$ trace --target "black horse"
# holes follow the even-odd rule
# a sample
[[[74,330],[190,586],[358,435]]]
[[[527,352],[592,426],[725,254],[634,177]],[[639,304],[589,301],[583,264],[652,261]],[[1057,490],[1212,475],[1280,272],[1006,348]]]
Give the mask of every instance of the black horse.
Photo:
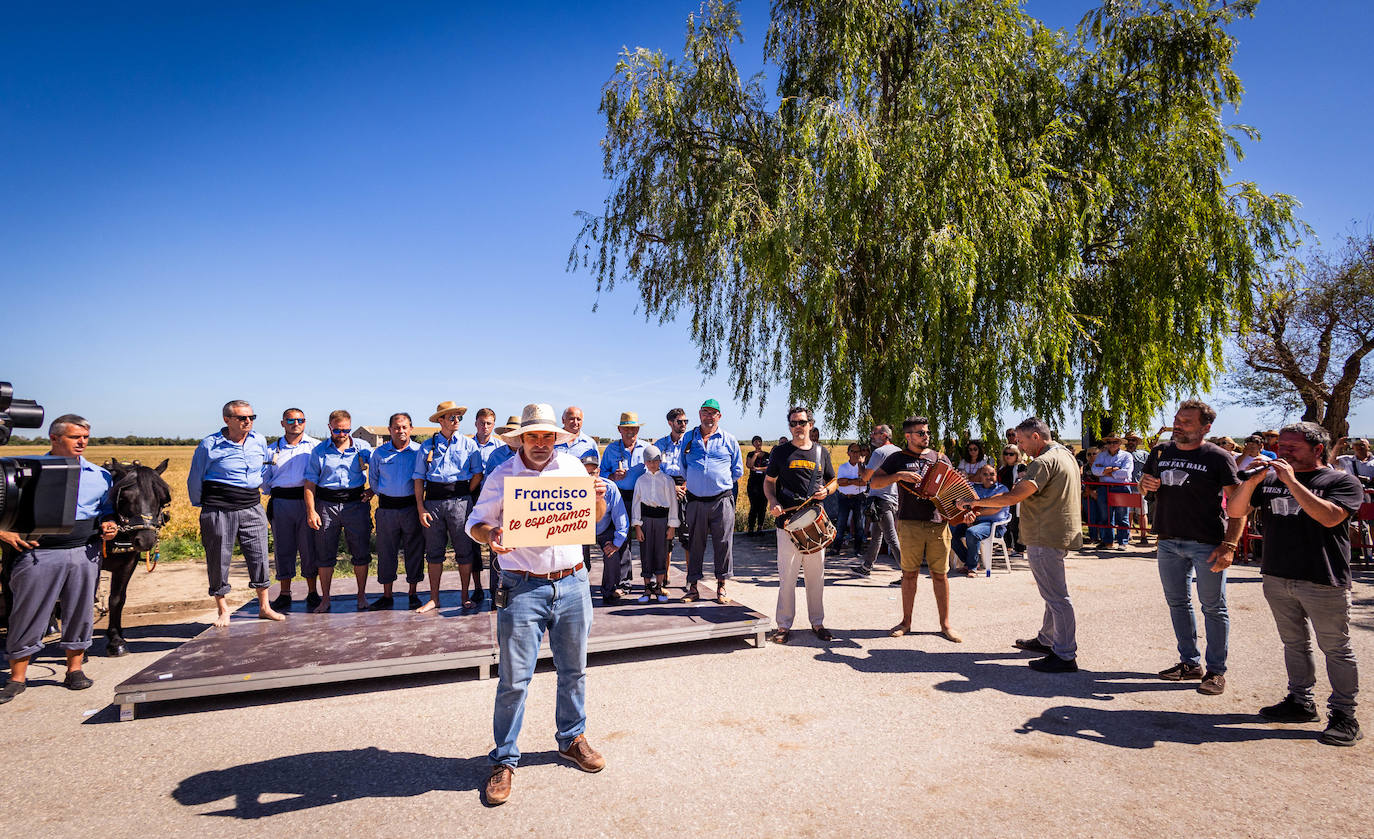
[[[166,510],[171,500],[170,488],[161,476],[169,464],[167,459],[153,469],[138,463],[122,464],[112,459],[103,465],[112,475],[113,483],[110,493],[119,532],[113,540],[107,541],[101,568],[111,573],[108,622],[106,632],[106,656],[126,656],[128,649],[122,634],[122,613],[126,602],[128,586],[141,554],[155,550],[161,528],[170,519]]]

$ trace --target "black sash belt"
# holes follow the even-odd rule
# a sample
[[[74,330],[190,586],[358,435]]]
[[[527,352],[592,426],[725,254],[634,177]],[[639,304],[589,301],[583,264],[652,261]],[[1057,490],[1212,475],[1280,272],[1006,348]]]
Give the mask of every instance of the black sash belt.
[[[403,509],[414,508],[416,504],[414,495],[398,496],[387,495],[378,493],[377,496],[380,509]]]
[[[250,508],[259,504],[261,498],[259,489],[238,487],[216,481],[206,480],[202,482],[201,505],[204,509],[235,511]]]
[[[362,486],[348,489],[339,489],[316,487],[315,494],[318,500],[330,503],[349,503],[362,501],[364,490]]]
[[[668,518],[669,508],[656,506],[644,505],[642,503],[640,511],[643,518],[664,519]]]
[[[705,496],[696,495],[688,491],[686,494],[687,500],[695,502],[712,502],[733,494],[733,490],[726,490],[715,495]]]
[[[304,496],[304,486],[298,486],[296,487],[287,487],[275,488],[271,490],[271,497],[275,499],[286,500],[303,500]]]
[[[425,500],[444,500],[467,496],[469,493],[468,484],[463,482],[442,483],[425,480]]]

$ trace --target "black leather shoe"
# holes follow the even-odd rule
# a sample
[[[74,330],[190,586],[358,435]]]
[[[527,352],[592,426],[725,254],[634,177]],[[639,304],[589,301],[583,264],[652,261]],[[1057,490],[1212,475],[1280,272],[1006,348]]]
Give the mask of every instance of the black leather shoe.
[[[284,613],[291,611],[293,601],[290,594],[281,594],[273,599],[270,604],[273,610]]]
[[[70,690],[83,690],[89,688],[93,685],[93,681],[81,671],[69,671],[66,675],[63,685]]]
[[[7,681],[0,691],[0,704],[4,704],[11,701],[26,689],[26,682]]]
[[[1039,641],[1038,638],[1033,637],[1026,639],[1019,639],[1015,640],[1013,645],[1018,649],[1045,654],[1052,654],[1052,649],[1047,645]]]
[[[394,604],[394,600],[392,596],[382,596],[368,606],[368,611],[380,611],[393,609]]]
[[[1053,673],[1066,673],[1077,672],[1079,668],[1075,660],[1065,659],[1051,653],[1042,658],[1033,660],[1028,664],[1031,668],[1040,672]]]
[[[321,604],[322,598],[318,593],[310,592],[306,598],[306,602],[307,610],[312,611]]]

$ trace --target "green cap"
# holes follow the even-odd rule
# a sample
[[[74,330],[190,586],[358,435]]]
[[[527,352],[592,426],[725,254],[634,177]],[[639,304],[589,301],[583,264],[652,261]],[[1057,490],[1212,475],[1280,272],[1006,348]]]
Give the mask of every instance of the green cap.
[[[711,398],[704,401],[700,407],[713,409],[717,411],[721,410],[720,403],[715,398]]]

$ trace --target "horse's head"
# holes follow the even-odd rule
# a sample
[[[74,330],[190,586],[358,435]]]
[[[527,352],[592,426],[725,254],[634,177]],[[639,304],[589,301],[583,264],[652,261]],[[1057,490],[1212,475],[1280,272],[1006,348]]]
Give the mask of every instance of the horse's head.
[[[165,511],[171,500],[170,488],[161,476],[169,464],[166,459],[155,468],[146,467],[135,461],[129,464],[122,464],[112,459],[104,465],[113,477],[111,499],[120,529],[117,543],[132,543],[131,550],[142,552],[152,550],[158,539],[158,532],[170,517]]]

